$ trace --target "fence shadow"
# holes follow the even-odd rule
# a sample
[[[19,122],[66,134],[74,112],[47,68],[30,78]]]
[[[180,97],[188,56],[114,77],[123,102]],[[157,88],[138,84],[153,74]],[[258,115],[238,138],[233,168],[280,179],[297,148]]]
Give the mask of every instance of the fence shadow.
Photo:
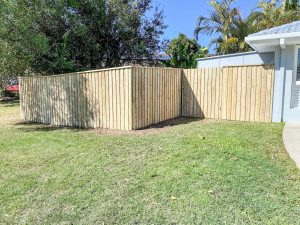
[[[3,107],[15,107],[19,105],[20,101],[18,100],[13,100],[9,101],[0,101],[0,105]]]
[[[183,117],[179,117],[177,118],[171,119],[155,124],[150,125],[144,128],[138,130],[150,129],[148,128],[158,129],[168,127],[182,125],[203,120],[203,118],[199,118]]]
[[[58,126],[54,126],[42,124],[31,122],[19,122],[21,123],[16,123],[13,125],[17,126],[18,129],[24,132],[37,132],[35,131],[42,132],[50,132],[60,130],[68,130],[76,132],[79,132],[85,130],[90,130],[88,129],[83,129],[79,127],[74,127]]]
[[[23,96],[22,95],[23,101],[22,109],[25,115],[25,121],[34,121],[41,124],[54,124],[58,126],[65,126],[84,127],[86,124],[86,117],[79,114],[85,109],[88,101],[85,91],[86,79],[82,74],[68,74],[64,76],[57,76],[29,78],[23,81],[24,85]]]
[[[188,74],[184,71],[182,75],[182,93],[181,102],[182,106],[181,115],[184,117],[188,117],[205,119],[205,116],[199,100],[200,96],[196,96],[195,91],[199,91],[201,89],[197,88],[199,84],[199,82],[195,81],[195,78],[192,83],[190,79],[189,80],[187,76],[191,76],[191,74]],[[193,74],[193,76],[196,76],[198,81],[200,74]],[[194,87],[190,86],[192,84]]]

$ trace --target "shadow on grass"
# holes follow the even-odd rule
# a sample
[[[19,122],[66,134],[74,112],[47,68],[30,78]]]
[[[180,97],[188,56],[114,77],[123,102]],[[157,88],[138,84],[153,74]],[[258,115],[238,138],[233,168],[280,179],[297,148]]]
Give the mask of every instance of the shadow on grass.
[[[173,126],[182,125],[194,122],[203,120],[205,118],[199,118],[183,117],[179,117],[177,118],[168,120],[161,122],[160,123],[151,125],[141,129],[139,130],[142,130],[151,128],[158,129]]]
[[[13,100],[11,101],[0,101],[0,106],[3,107],[15,107],[19,105],[20,103],[20,101],[18,100]]]
[[[35,131],[44,132],[51,132],[59,130],[69,130],[74,132],[87,131],[91,130],[95,130],[97,129],[87,128],[74,127],[54,126],[49,125],[30,122],[21,122],[13,124],[17,126],[19,130],[26,132],[37,132]],[[181,117],[173,119],[172,119],[148,126],[139,130],[155,129],[159,129],[167,127],[176,126],[190,123],[203,120],[203,118],[196,118]],[[105,129],[108,130],[110,129]]]
[[[43,124],[36,123],[32,122],[21,122],[19,123],[15,123],[16,126],[18,126],[18,129],[25,132],[34,132],[38,131],[39,132],[51,132],[59,130],[68,130],[76,132],[85,131],[90,129],[86,129],[77,127],[70,127],[58,126],[54,126]]]

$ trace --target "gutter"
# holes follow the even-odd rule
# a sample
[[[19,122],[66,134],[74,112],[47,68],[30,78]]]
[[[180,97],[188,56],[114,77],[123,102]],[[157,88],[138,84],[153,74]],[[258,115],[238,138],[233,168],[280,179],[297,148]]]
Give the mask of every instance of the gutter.
[[[245,40],[248,43],[252,41],[269,40],[274,40],[283,38],[287,38],[300,37],[300,32],[295,32],[291,33],[284,33],[268,35],[251,36],[246,37]]]

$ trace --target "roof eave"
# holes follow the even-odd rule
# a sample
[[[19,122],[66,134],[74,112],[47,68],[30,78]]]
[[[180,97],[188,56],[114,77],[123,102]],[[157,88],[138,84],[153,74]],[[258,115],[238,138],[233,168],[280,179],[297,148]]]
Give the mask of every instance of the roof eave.
[[[277,34],[265,35],[249,36],[245,38],[245,40],[248,44],[249,41],[251,41],[268,40],[284,38],[288,38],[299,37],[300,39],[300,32],[293,32],[289,33],[283,33]]]
[[[251,36],[246,37],[245,40],[247,44],[248,44],[259,53],[266,52],[275,51],[275,46],[279,46],[284,49],[286,45],[291,44],[300,44],[300,32],[295,32],[291,33],[277,34],[271,35]]]

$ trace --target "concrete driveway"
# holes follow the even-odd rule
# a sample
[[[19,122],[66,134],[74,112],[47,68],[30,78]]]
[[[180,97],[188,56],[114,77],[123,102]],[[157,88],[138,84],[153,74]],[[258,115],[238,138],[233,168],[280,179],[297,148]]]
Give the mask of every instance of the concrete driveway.
[[[298,168],[300,168],[300,124],[291,124],[287,123],[285,126],[283,133],[283,139],[285,147],[291,158],[295,161]]]

